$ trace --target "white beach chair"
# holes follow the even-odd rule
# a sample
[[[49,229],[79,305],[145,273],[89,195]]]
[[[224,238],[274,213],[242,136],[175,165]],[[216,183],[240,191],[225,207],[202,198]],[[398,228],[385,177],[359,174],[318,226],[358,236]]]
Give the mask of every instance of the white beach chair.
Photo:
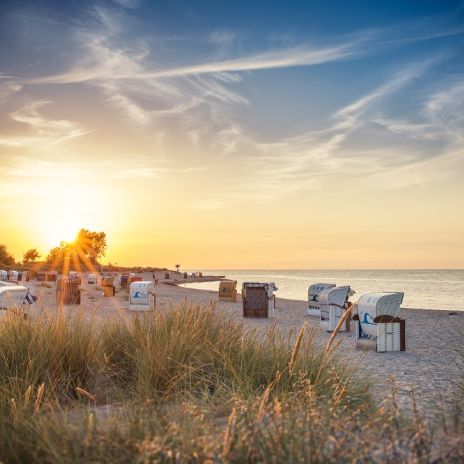
[[[27,315],[30,306],[34,305],[34,298],[30,294],[28,288],[20,285],[4,285],[3,282],[0,286],[0,316],[5,316],[9,310],[18,310]]]
[[[129,311],[151,311],[155,309],[156,305],[156,298],[153,281],[138,281],[130,283],[129,296]]]
[[[364,340],[371,340],[376,342],[376,349],[378,352],[395,351],[405,351],[405,320],[398,317],[400,307],[404,297],[404,293],[398,292],[385,292],[368,294],[360,296],[356,305],[356,313],[353,318],[356,322],[356,340],[357,346],[361,346]]]
[[[8,273],[8,281],[13,282],[18,282],[18,279],[19,275],[18,271],[10,270]]]
[[[320,316],[320,324],[323,329],[329,332],[334,331],[339,321],[343,314],[349,306],[348,299],[351,296],[355,293],[349,286],[343,286],[339,287],[335,287],[322,290],[319,294]],[[341,332],[346,331],[350,331],[350,319],[348,318],[342,325],[340,329]]]
[[[307,316],[315,316],[320,317],[320,313],[319,296],[320,292],[327,289],[336,287],[336,284],[321,283],[317,283],[309,286],[308,291],[308,301]]]

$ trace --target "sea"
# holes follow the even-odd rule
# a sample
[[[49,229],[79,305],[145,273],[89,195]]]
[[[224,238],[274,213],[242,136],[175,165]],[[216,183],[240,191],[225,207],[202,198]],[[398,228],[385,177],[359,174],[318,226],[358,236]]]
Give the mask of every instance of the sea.
[[[237,280],[239,292],[243,281],[262,282],[274,282],[278,288],[276,297],[307,301],[308,285],[315,283],[333,283],[338,286],[349,285],[354,289],[357,295],[378,292],[401,292],[405,294],[402,307],[411,308],[464,311],[464,269],[452,270],[219,270],[202,270],[204,276],[209,275],[223,275],[230,279]],[[185,284],[192,288],[218,291],[218,282],[206,282]],[[357,299],[355,294],[352,299]]]

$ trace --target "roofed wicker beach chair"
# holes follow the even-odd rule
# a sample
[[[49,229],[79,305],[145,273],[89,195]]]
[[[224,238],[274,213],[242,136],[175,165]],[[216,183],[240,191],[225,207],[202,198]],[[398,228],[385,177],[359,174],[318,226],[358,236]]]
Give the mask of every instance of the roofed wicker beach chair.
[[[114,282],[115,276],[111,276],[103,278],[102,276],[101,285],[104,297],[110,297],[115,296],[115,289]]]
[[[237,281],[233,280],[224,280],[219,283],[219,292],[218,297],[219,301],[223,301],[236,302],[237,300]]]
[[[122,289],[127,289],[128,287],[128,285],[129,275],[125,274],[123,274],[119,276],[119,284]]]
[[[320,324],[322,328],[328,332],[334,331],[340,319],[351,304],[348,300],[355,292],[348,286],[342,286],[340,287],[327,288],[319,293],[320,317]],[[338,331],[350,331],[350,318],[347,318]]]
[[[382,293],[373,293],[360,296],[355,307],[355,313],[353,318],[356,322],[356,343],[358,348],[365,346],[367,341],[374,341],[377,352],[396,351],[405,351],[406,347],[405,334],[405,320],[397,316],[405,294],[401,292],[384,292]]]
[[[266,318],[275,316],[275,297],[274,292],[277,288],[274,282],[267,283],[253,282],[243,282],[242,288],[243,317],[249,317]]]
[[[317,283],[309,286],[308,291],[308,304],[307,315],[312,316],[316,316],[320,317],[320,313],[319,296],[320,292],[327,289],[336,287],[336,284],[321,283]]]
[[[62,277],[57,280],[56,291],[56,300],[58,305],[67,304],[73,305],[80,304],[81,300],[81,291],[80,287],[81,283],[81,279],[77,277]]]

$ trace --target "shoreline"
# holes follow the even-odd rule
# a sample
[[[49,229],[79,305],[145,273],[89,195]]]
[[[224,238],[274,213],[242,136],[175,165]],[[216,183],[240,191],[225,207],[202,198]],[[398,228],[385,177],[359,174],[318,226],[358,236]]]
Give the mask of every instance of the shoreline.
[[[208,278],[208,280],[201,280],[202,278],[193,279],[187,282],[185,281],[175,281],[171,283],[163,282],[167,284],[185,288],[189,288],[188,285],[198,283],[219,282],[222,280],[227,280],[227,278],[223,276],[210,276],[206,276],[202,279]],[[451,309],[429,308],[421,308],[405,307],[401,306],[401,310],[412,311],[443,312],[453,312],[464,313],[464,309]],[[276,300],[280,300],[285,301],[299,303],[308,303],[307,299],[300,299],[280,297],[276,296]],[[212,290],[192,287],[189,289],[203,292],[207,292],[213,294],[217,293],[217,290]],[[238,295],[242,295],[241,294],[238,290]],[[210,280],[209,277],[213,277]]]

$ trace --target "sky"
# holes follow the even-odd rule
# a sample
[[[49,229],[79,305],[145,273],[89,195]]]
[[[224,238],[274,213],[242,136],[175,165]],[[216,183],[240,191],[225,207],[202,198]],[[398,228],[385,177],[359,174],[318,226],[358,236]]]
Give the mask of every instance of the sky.
[[[0,239],[19,261],[26,250],[36,246],[43,257],[62,240],[71,240],[80,227],[107,232],[109,248],[104,261],[125,265],[173,267],[175,263],[189,269],[245,269],[464,268],[464,3],[460,1],[233,1],[103,1],[2,0],[0,9]]]

